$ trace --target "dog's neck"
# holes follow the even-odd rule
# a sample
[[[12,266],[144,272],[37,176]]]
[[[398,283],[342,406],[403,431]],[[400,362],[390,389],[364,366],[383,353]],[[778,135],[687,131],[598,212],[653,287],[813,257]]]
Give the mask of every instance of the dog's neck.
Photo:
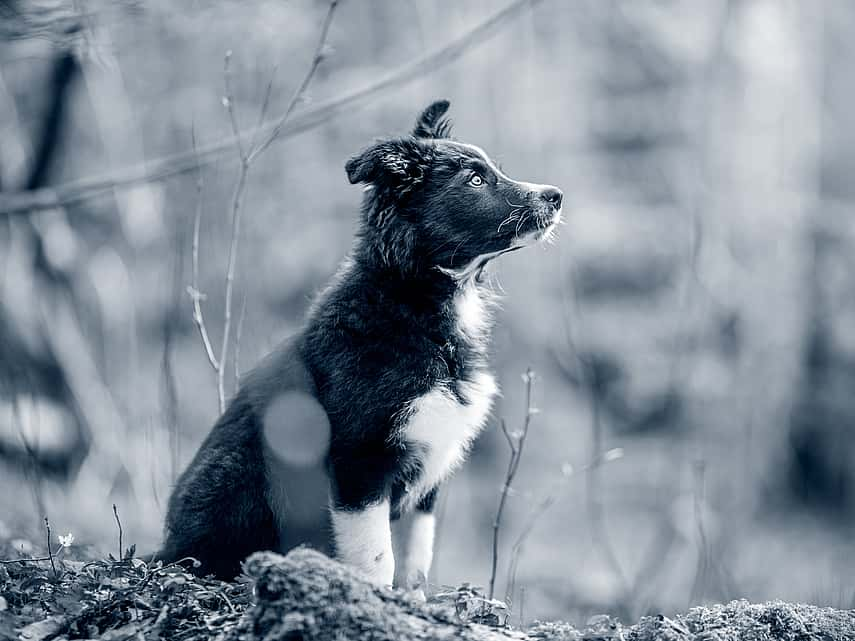
[[[352,254],[352,259],[362,273],[371,277],[372,281],[391,293],[400,292],[417,295],[421,298],[429,298],[441,302],[448,302],[463,290],[482,286],[484,282],[484,272],[491,260],[509,251],[513,251],[516,247],[480,256],[460,266],[454,268],[446,267],[425,261],[413,260],[403,264],[395,261],[393,256],[380,250],[377,245],[363,241],[357,243]]]
[[[431,266],[415,263],[404,265],[388,261],[386,257],[370,248],[358,248],[353,255],[354,263],[360,273],[367,278],[377,287],[396,299],[411,300],[418,303],[418,306],[431,302],[441,305],[453,298],[461,284],[453,275]]]

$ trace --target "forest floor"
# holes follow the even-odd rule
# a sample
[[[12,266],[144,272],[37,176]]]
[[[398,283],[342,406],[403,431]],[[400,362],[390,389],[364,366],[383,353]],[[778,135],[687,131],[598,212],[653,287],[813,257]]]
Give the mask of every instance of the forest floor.
[[[156,639],[180,641],[209,639],[234,640],[396,640],[448,639],[572,641],[620,640],[631,641],[718,641],[748,639],[755,641],[840,640],[855,639],[855,611],[773,602],[757,605],[742,601],[692,609],[671,619],[662,615],[645,617],[631,626],[606,615],[595,616],[579,627],[564,622],[536,622],[523,631],[513,627],[505,604],[489,600],[479,590],[468,585],[430,595],[426,603],[409,593],[371,586],[350,569],[306,547],[294,550],[285,557],[268,552],[252,555],[245,565],[246,574],[233,583],[197,577],[189,571],[193,562],[166,566],[134,558],[134,548],[126,549],[121,558],[86,560],[65,536],[57,550],[44,557],[22,554],[19,542],[0,544],[0,595],[0,640],[46,641],[64,639],[99,639],[105,641]]]

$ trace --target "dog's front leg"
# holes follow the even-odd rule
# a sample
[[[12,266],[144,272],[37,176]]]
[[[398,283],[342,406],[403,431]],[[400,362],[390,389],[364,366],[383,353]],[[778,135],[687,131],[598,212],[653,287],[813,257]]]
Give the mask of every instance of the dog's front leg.
[[[395,573],[395,585],[404,589],[425,591],[433,557],[433,549],[435,534],[435,518],[433,512],[437,492],[436,487],[419,501],[415,509],[392,522],[392,534],[396,560]]]
[[[390,525],[390,502],[388,493],[375,488],[370,492],[365,492],[364,478],[360,479],[363,483],[356,484],[354,479],[342,479],[338,473],[332,495],[331,518],[337,557],[343,562],[361,571],[375,584],[386,586],[392,586],[395,566]],[[354,491],[358,488],[364,491]],[[366,471],[371,469],[361,468]]]

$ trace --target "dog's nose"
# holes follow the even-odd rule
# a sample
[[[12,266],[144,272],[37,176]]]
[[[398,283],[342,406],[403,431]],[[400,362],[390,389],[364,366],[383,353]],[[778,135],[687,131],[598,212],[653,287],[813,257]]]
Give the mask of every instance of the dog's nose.
[[[563,194],[560,189],[553,187],[548,187],[543,189],[540,195],[541,198],[553,206],[554,209],[560,209],[563,201]]]

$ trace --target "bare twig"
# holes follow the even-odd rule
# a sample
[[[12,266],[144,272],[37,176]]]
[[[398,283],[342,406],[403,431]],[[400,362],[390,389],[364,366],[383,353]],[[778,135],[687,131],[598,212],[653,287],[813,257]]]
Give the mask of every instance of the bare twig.
[[[232,199],[231,211],[232,215],[232,223],[228,262],[225,285],[224,324],[220,354],[218,359],[217,376],[217,388],[220,414],[225,411],[225,373],[231,330],[231,319],[233,290],[239,245],[240,229],[243,197],[251,161],[248,155],[244,153],[240,140],[240,134],[231,98],[228,94],[223,101],[229,113],[240,161],[239,173]],[[229,90],[228,74],[231,51],[226,52],[224,72],[227,95]]]
[[[246,313],[246,293],[242,297],[241,310],[236,328],[234,362],[234,374],[236,386],[239,386],[241,374],[240,367],[240,352],[244,321]]]
[[[112,508],[117,525],[118,529],[118,539],[119,553],[117,559],[119,561],[123,560],[123,530],[121,522],[118,513],[116,503],[112,504]]]
[[[205,295],[199,290],[199,242],[202,207],[203,178],[200,166],[197,162],[197,179],[196,183],[197,193],[197,202],[194,220],[194,227],[192,245],[192,282],[187,291],[191,298],[193,306],[193,320],[200,334],[207,358],[215,373],[219,370],[219,364],[215,355],[204,320],[201,307],[201,301],[205,299]],[[196,150],[195,128],[191,127],[191,135],[193,150]]]
[[[532,510],[524,527],[513,544],[506,585],[505,602],[510,605],[512,600],[515,589],[517,572],[524,545],[541,516],[557,501],[562,491],[566,486],[569,480],[576,473],[571,463],[563,463],[561,470],[561,476],[553,485],[551,490],[538,502]],[[601,458],[603,462],[615,461],[623,457],[623,448],[615,448],[605,452]],[[581,470],[585,471],[591,466],[586,464]]]
[[[233,290],[239,244],[242,198],[246,183],[248,166],[243,160],[242,166],[232,200],[232,228],[225,288],[224,321],[223,337],[221,346],[217,376],[219,407],[221,414],[225,409],[225,392],[224,388],[225,366],[228,352],[231,329],[231,314]]]
[[[5,565],[17,563],[38,562],[42,562],[51,560],[50,556],[46,557],[23,558],[15,559],[8,559],[0,560],[0,565]]]
[[[230,75],[230,63],[232,55],[232,51],[227,49],[224,59],[224,68],[223,73],[224,77],[225,95],[222,101],[228,112],[236,146],[238,150],[239,156],[242,162],[246,162],[247,158],[243,148],[240,134],[240,130],[234,105],[234,98],[231,90]]]
[[[200,162],[207,165],[235,146],[234,136],[200,147],[197,152],[187,151],[164,157],[97,176],[67,182],[61,185],[30,191],[0,193],[0,214],[17,214],[47,209],[92,198],[116,188],[160,180],[194,170]],[[543,0],[516,0],[505,8],[450,43],[422,57],[403,65],[378,81],[321,103],[292,118],[280,128],[275,140],[288,138],[318,126],[339,114],[365,103],[371,98],[395,88],[411,83],[455,61],[470,49],[485,41],[526,8],[539,3]],[[281,117],[260,126],[259,131],[271,131],[279,125]],[[244,136],[255,132],[243,132]]]
[[[278,64],[273,67],[267,86],[261,109],[259,113],[259,117],[254,130],[253,129],[252,138],[249,148],[252,149],[256,148],[257,136],[261,131],[268,109],[274,80],[278,71]]]
[[[493,600],[495,588],[495,582],[498,560],[499,533],[504,510],[513,480],[517,472],[522,455],[524,443],[528,433],[531,418],[536,412],[531,403],[531,393],[534,374],[529,367],[523,377],[526,387],[526,410],[522,428],[519,432],[509,433],[505,421],[501,420],[500,425],[503,433],[510,447],[511,453],[496,515],[493,524],[491,575],[489,583],[488,598]]]
[[[329,7],[322,26],[312,61],[309,68],[292,96],[286,109],[269,134],[262,142],[247,151],[243,149],[237,117],[234,108],[229,79],[229,65],[231,57],[231,50],[226,53],[224,65],[224,75],[226,94],[223,102],[228,111],[233,133],[240,160],[240,167],[231,205],[232,219],[231,236],[225,286],[224,325],[220,353],[217,361],[217,387],[220,413],[225,410],[225,373],[231,335],[233,290],[238,258],[242,211],[242,206],[250,169],[257,158],[280,134],[283,128],[314,76],[323,57],[330,26],[339,0],[331,0]],[[266,97],[262,107],[262,116],[267,107]]]
[[[320,63],[324,57],[327,38],[334,14],[340,0],[331,0],[328,10],[323,23],[317,45],[310,66],[301,83],[295,91],[284,112],[280,117],[267,137],[255,148],[250,152],[249,163],[264,151],[280,136],[288,119],[312,80]]]
[[[48,556],[54,576],[57,577],[58,573],[54,561],[54,556],[51,547],[51,530],[48,517],[45,515],[44,520],[46,532],[46,537]]]
[[[511,554],[511,559],[508,569],[508,576],[506,584],[505,602],[509,605],[512,601],[516,583],[516,578],[519,561],[522,551],[525,542],[533,530],[536,523],[539,518],[558,498],[557,494],[551,493],[539,502],[529,517],[525,526],[513,544]]]

